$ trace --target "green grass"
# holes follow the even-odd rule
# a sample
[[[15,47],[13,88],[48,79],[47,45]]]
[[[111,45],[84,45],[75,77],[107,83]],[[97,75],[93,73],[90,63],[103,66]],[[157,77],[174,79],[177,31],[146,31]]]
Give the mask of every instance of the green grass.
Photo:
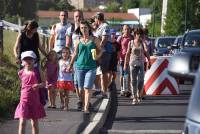
[[[3,42],[4,46],[3,45],[4,49],[4,55],[6,55],[8,57],[12,64],[15,64],[15,60],[13,50],[13,46],[14,48],[15,43],[18,33],[16,32],[4,30],[3,36],[4,36],[3,40],[4,38],[4,44]]]
[[[11,118],[13,117],[13,113],[18,102],[19,98],[19,80],[17,75],[18,67],[16,66],[19,66],[15,64],[15,60],[13,52],[13,49],[17,35],[18,33],[10,31],[4,31],[4,50],[3,55],[0,62],[0,100],[1,98],[0,105],[0,121],[3,119],[11,117]]]

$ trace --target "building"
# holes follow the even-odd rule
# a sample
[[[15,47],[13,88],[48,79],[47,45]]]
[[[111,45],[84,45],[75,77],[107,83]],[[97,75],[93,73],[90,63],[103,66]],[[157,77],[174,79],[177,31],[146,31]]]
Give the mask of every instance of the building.
[[[69,0],[69,3],[77,9],[93,8],[94,8],[101,4],[105,4],[106,0]]]
[[[147,8],[135,8],[133,9],[128,9],[128,13],[130,13],[135,14],[138,19],[139,19],[139,23],[144,27],[147,25],[148,21],[151,21],[151,16],[152,18],[151,13],[151,9]]]
[[[134,14],[130,13],[104,13],[105,18],[107,22],[111,25],[115,27],[116,26],[120,26],[126,24],[133,26],[139,24],[139,20],[138,19]],[[59,11],[38,11],[37,13],[37,17],[38,15],[40,25],[48,25],[55,24],[53,23],[60,21],[58,19],[59,13]],[[85,19],[87,20],[92,18],[96,13],[97,12],[83,12],[84,18]],[[68,20],[71,22],[73,22],[73,12],[69,12],[68,15]]]

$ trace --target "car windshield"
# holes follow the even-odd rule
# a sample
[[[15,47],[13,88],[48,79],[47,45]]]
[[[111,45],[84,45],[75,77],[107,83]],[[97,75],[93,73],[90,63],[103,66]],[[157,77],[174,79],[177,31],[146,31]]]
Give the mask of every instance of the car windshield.
[[[187,47],[200,47],[200,33],[191,33],[186,36],[184,46]]]
[[[174,42],[175,38],[160,38],[158,41],[158,47],[163,48],[167,48],[167,47],[172,45]]]
[[[176,38],[174,42],[174,44],[178,45],[179,47],[181,43],[183,37],[181,36],[180,36]]]

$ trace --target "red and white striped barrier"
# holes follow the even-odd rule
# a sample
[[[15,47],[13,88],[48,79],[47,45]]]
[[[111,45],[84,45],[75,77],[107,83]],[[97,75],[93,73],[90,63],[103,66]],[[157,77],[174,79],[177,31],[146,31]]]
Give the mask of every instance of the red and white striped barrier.
[[[172,56],[163,56],[159,57],[151,57],[151,62],[152,66],[151,66],[150,70],[147,71],[145,75],[144,82],[144,91],[146,95],[177,95],[179,92],[178,84],[175,78],[171,77],[168,73],[167,71],[167,67],[169,62],[169,58]]]

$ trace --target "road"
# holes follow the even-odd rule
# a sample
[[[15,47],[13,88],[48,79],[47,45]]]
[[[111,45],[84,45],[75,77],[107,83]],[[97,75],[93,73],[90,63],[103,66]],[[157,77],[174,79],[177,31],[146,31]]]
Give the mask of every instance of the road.
[[[138,105],[132,105],[131,103],[131,99],[129,98],[122,97],[119,95],[119,91],[114,91],[117,93],[113,95],[114,99],[112,101],[111,105],[111,109],[107,119],[106,122],[101,130],[101,134],[107,133],[112,134],[117,133],[124,134],[128,133],[135,134],[180,134],[183,128],[186,113],[188,102],[190,92],[190,88],[186,93],[174,96],[169,95],[167,96],[146,96],[144,100]]]

